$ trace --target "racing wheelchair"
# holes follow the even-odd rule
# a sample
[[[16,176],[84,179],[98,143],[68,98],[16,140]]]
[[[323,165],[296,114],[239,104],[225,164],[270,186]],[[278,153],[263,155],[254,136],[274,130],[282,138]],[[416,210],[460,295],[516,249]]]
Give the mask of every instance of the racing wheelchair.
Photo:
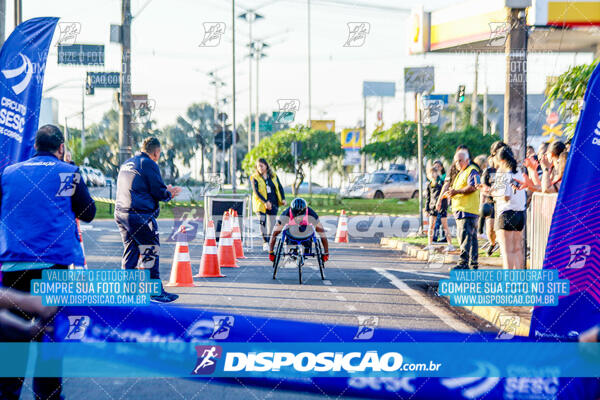
[[[273,279],[276,279],[276,275],[280,264],[287,259],[295,261],[297,265],[298,269],[299,284],[302,284],[302,268],[307,257],[316,257],[320,271],[321,279],[325,279],[324,274],[323,247],[320,239],[317,235],[315,229],[312,225],[291,226],[287,225],[282,231],[275,248],[275,258],[273,262]]]

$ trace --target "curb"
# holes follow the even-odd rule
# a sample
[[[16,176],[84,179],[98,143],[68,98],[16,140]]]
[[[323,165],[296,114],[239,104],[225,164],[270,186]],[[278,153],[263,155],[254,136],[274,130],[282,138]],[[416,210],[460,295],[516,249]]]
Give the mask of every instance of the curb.
[[[528,336],[531,322],[531,317],[525,317],[497,306],[462,306],[460,307],[474,314],[500,329],[504,328],[500,320],[500,316],[512,316],[518,323],[516,329],[509,333],[519,336]],[[380,245],[384,248],[395,249],[405,253],[410,257],[425,261],[429,261],[429,252],[423,250],[418,246],[412,245],[395,238],[381,238]],[[480,261],[483,265],[490,266],[502,266],[502,262],[493,257],[480,257]],[[444,254],[443,263],[456,263],[459,257],[456,255]]]
[[[382,238],[380,241],[380,245],[385,248],[397,249],[405,253],[410,257],[424,261],[428,261],[430,252],[421,249],[421,247],[404,242],[396,238]],[[498,267],[502,267],[502,261],[500,257],[479,257],[480,265]],[[444,263],[458,263],[459,259],[459,256],[454,254],[436,253],[434,254],[444,254]]]

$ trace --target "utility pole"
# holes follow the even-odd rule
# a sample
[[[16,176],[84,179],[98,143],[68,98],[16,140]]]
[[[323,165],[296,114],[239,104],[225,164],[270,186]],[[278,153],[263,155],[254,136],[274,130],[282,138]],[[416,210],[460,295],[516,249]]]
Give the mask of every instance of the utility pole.
[[[363,93],[363,139],[365,139],[367,134],[367,98]],[[361,171],[362,173],[366,173],[366,154],[361,154]],[[363,147],[366,143],[362,143]]]
[[[479,51],[475,55],[475,66],[474,83],[474,87],[472,95],[471,107],[470,124],[472,126],[477,126],[477,120],[478,98],[478,80],[479,58]]]
[[[84,82],[82,89],[82,98],[81,125],[81,151],[83,155],[85,148],[85,99],[86,87],[86,83]]]
[[[6,0],[0,0],[0,46],[4,43],[5,39],[6,15]]]
[[[249,49],[251,52],[249,59],[249,84],[248,127],[248,152],[250,152],[252,147],[252,133],[252,87],[252,51],[253,41],[252,24],[258,20],[264,18],[264,16],[255,12],[255,10],[248,9],[248,10],[237,17],[245,20],[248,24]],[[255,135],[255,145],[258,145],[258,137],[259,136]]]
[[[14,0],[14,19],[15,29],[22,21],[22,4],[21,0]]]
[[[421,94],[416,92],[416,103],[415,107],[417,112],[417,127],[418,151],[417,160],[418,166],[417,170],[419,189],[418,187],[419,197],[418,201],[419,207],[419,234],[423,233],[423,165],[423,142],[422,121],[422,117],[420,108],[421,102]],[[431,226],[430,229],[434,229]]]
[[[519,164],[524,160],[526,144],[526,118],[527,92],[526,88],[527,70],[527,35],[526,14],[524,8],[513,8],[509,10],[508,21],[510,28],[505,46],[506,64],[506,88],[504,110],[504,140],[511,148]]]
[[[506,84],[504,110],[504,140],[512,150],[519,165],[523,162],[525,155],[527,134],[527,51],[528,31],[525,8],[530,5],[532,1],[513,1],[523,8],[510,8],[508,15],[508,24],[510,28],[505,45],[506,65]],[[522,250],[523,268],[526,268],[527,235],[524,233]]]
[[[122,164],[131,157],[131,108],[132,104],[131,83],[131,7],[130,0],[122,0],[121,42],[122,48],[122,69],[120,87],[119,122],[119,162]]]
[[[236,163],[237,159],[236,144],[236,83],[236,75],[235,34],[235,0],[232,0],[232,75],[233,73],[232,80],[232,136],[231,159],[231,173],[232,189],[233,193],[236,193]]]
[[[213,79],[208,83],[215,87],[215,95],[214,118],[214,122],[216,125],[219,121],[219,88],[226,85],[216,74],[216,70],[208,73],[208,75]],[[212,155],[213,153],[211,169],[213,173],[217,173],[217,147],[213,139],[212,150]]]
[[[311,71],[311,11],[310,4],[311,0],[307,0],[307,8],[308,24],[307,28],[308,42],[307,40],[308,46],[308,127],[311,128],[311,124],[312,114],[311,115],[312,107],[312,91],[311,84],[312,86]]]
[[[259,69],[260,59],[266,55],[262,52],[263,48],[267,47],[267,44],[262,41],[256,41],[252,44],[255,46],[253,50],[254,57],[256,57],[256,70],[255,101],[255,136],[256,144],[257,146],[260,140],[259,121]]]
[[[484,89],[483,102],[483,135],[487,135],[488,131],[488,90],[487,83]]]

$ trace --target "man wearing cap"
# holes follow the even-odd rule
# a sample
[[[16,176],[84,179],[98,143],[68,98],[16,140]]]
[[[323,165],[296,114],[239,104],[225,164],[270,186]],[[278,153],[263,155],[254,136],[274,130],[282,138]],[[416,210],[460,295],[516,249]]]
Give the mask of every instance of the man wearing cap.
[[[117,193],[114,216],[122,237],[124,248],[122,264],[122,269],[149,269],[151,279],[160,279],[159,268],[159,255],[160,245],[157,218],[160,212],[159,201],[168,201],[175,197],[182,191],[180,187],[165,186],[157,163],[161,154],[160,142],[154,137],[148,137],[143,141],[142,151],[122,164],[117,181]],[[162,287],[160,295],[150,297],[152,301],[163,303],[171,302],[177,299],[179,295],[168,293]]]

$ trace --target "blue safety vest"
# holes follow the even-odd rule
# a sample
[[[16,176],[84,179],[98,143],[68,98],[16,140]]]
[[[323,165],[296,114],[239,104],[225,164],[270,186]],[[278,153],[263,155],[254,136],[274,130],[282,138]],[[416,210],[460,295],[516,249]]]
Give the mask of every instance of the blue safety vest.
[[[23,162],[14,164],[6,168],[1,176],[2,200],[0,211],[0,262],[32,262],[68,265],[84,265],[84,256],[78,237],[75,215],[71,207],[71,198],[77,179],[74,175],[79,172],[77,166],[63,162],[51,155],[40,155]]]

